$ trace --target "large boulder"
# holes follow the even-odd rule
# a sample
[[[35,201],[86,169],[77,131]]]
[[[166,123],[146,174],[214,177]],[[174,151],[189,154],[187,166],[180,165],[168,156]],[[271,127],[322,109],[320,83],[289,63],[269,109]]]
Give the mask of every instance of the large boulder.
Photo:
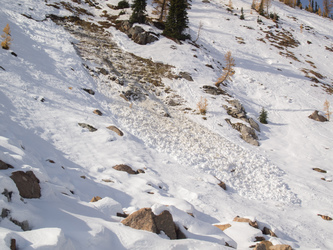
[[[141,45],[145,45],[149,43],[151,43],[158,40],[158,35],[154,33],[149,31],[145,31],[142,27],[136,25],[128,29],[128,25],[126,28],[127,29],[125,32],[128,36],[130,38],[136,43]]]
[[[143,208],[133,213],[121,222],[125,225],[136,229],[149,231],[158,234],[162,231],[171,239],[176,239],[186,237],[182,234],[180,235],[174,222],[171,214],[169,211],[165,210],[160,214],[156,216],[152,211],[151,208]]]
[[[318,110],[315,110],[312,114],[308,116],[309,118],[314,120],[316,121],[325,122],[329,120],[325,117],[321,115],[320,115]]]
[[[39,184],[39,180],[32,171],[22,172],[24,171],[16,171],[15,173],[14,171],[10,177],[15,183],[19,191],[20,196],[23,198],[29,198],[27,199],[36,198],[40,198],[41,196],[41,189]]]

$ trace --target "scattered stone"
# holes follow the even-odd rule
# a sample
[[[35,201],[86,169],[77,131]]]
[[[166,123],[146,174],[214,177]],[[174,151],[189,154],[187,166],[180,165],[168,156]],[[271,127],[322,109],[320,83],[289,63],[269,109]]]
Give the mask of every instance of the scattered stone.
[[[94,132],[98,130],[97,129],[90,125],[85,123],[79,123],[77,124],[83,128],[87,128],[90,132]]]
[[[9,217],[10,213],[10,210],[5,208],[3,208],[1,214],[1,218],[3,219],[7,217]]]
[[[8,202],[11,202],[12,194],[14,192],[10,191],[6,190],[8,189],[4,189],[4,192],[1,193],[7,198]]]
[[[129,174],[137,174],[137,172],[133,170],[130,166],[123,164],[119,164],[121,165],[117,165],[112,168],[118,171],[123,171],[128,173]]]
[[[96,202],[102,199],[101,197],[97,196],[96,196],[92,198],[90,202]]]
[[[15,183],[19,191],[20,196],[23,198],[29,198],[27,199],[34,198],[40,198],[41,196],[41,191],[39,183],[39,180],[32,171],[22,172],[24,171],[16,171],[15,173],[14,171],[10,177]]]
[[[15,52],[11,52],[12,55],[16,57],[17,57],[17,54]]]
[[[260,236],[255,236],[255,242],[258,242],[259,240],[259,242],[267,240],[264,238],[266,237]]]
[[[321,173],[327,173],[327,171],[319,168],[313,168],[313,170]]]
[[[263,241],[259,243],[255,246],[254,250],[268,250],[274,245],[269,241]]]
[[[251,220],[247,218],[243,218],[238,216],[236,216],[233,221],[238,222],[245,222],[249,223],[249,225],[253,227],[258,229],[258,225],[256,221],[251,221]]]
[[[325,117],[321,115],[320,115],[318,110],[315,110],[312,114],[308,116],[309,118],[315,120],[315,121],[324,122],[328,121],[329,120]]]
[[[227,95],[227,93],[221,89],[213,86],[205,85],[201,88],[203,88],[204,92],[212,95]]]
[[[231,123],[230,119],[225,119],[227,123],[237,130],[241,133],[241,138],[248,143],[255,146],[259,146],[259,142],[257,140],[258,138],[256,134],[254,129],[249,127],[242,123]]]
[[[172,216],[169,211],[165,210],[160,214],[156,216],[152,211],[151,208],[143,208],[135,212],[130,215],[125,219],[121,222],[126,226],[129,226],[135,229],[144,230],[152,232],[158,234],[162,231],[171,239],[178,239],[178,237],[185,237],[175,225]]]
[[[260,132],[260,128],[258,124],[253,118],[249,118],[248,121],[251,127],[257,131]]]
[[[124,135],[122,131],[115,126],[109,126],[106,128],[116,133],[120,136],[123,136]]]
[[[1,65],[0,68],[1,69],[5,71],[6,71],[5,68],[4,69]]]
[[[232,224],[225,224],[221,225],[213,225],[223,231],[232,226],[230,225]]]
[[[117,211],[116,216],[118,217],[127,218],[128,216],[128,214],[124,213],[118,213]]]
[[[50,159],[45,160],[53,164],[56,162]]]
[[[94,95],[96,93],[91,89],[82,88],[82,90],[83,90],[90,94],[90,95]]]
[[[270,229],[266,227],[264,227],[262,231],[263,233],[263,234],[272,236],[273,237],[277,237],[277,235]]]
[[[220,183],[218,185],[225,190],[227,189],[226,186],[226,184],[224,182],[220,181]]]
[[[9,164],[6,163],[1,160],[0,161],[0,170],[5,170],[9,168],[15,168]]]
[[[13,238],[11,239],[10,250],[17,250],[16,243],[16,239]]]
[[[162,231],[171,239],[177,239],[176,229],[173,220],[172,216],[169,211],[165,210],[162,213],[157,216],[154,217],[154,220],[158,231]]]
[[[326,220],[330,221],[333,219],[330,217],[325,215],[317,214],[319,216],[323,219]]]
[[[22,227],[20,228],[24,231],[29,231],[30,229],[30,227],[28,221],[26,220],[22,222],[20,222],[12,218],[10,218],[10,221],[14,223],[16,225],[20,227]]]
[[[103,182],[112,183],[113,183],[115,182],[109,179],[102,179]]]
[[[102,112],[101,111],[96,109],[96,110],[93,111],[93,113],[98,115],[101,116],[102,116]]]
[[[168,103],[169,106],[176,106],[180,104],[175,101],[176,100],[170,99]]]
[[[141,173],[145,173],[145,171],[141,169],[139,169],[135,172],[138,174]]]
[[[180,72],[179,75],[182,79],[183,78],[188,81],[193,81],[193,79],[190,74],[191,73],[185,72]]]
[[[82,175],[83,176],[79,176],[81,177],[79,178],[86,179],[86,176]]]

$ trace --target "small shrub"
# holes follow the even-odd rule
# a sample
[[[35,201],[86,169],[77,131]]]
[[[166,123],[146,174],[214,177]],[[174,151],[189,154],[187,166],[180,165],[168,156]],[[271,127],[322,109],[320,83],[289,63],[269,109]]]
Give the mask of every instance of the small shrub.
[[[267,112],[263,107],[260,113],[259,118],[260,123],[265,124],[269,123],[267,121],[268,116]]]
[[[327,119],[330,120],[330,116],[332,113],[330,110],[330,103],[327,99],[324,103],[324,108],[325,114]]]
[[[123,0],[119,2],[118,3],[117,7],[118,9],[122,9],[129,8],[130,7],[129,2],[127,0]]]
[[[9,48],[11,44],[12,39],[11,37],[9,24],[7,24],[3,30],[4,34],[0,36],[5,39],[1,42],[2,49],[3,48],[4,49],[9,49]]]
[[[207,111],[207,107],[208,105],[207,100],[205,97],[204,99],[201,97],[199,102],[197,104],[198,109],[201,115],[205,115]]]
[[[279,17],[277,13],[270,13],[269,17],[271,17],[269,18],[275,21],[278,21],[279,19]]]
[[[243,7],[241,9],[241,13],[240,18],[241,20],[245,20],[245,18],[244,14]]]

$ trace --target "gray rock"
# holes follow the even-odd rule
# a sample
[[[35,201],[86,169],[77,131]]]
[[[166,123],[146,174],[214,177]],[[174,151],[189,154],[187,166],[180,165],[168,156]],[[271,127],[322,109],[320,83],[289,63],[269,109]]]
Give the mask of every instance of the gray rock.
[[[154,221],[159,232],[162,231],[171,239],[177,239],[176,229],[173,220],[172,216],[169,211],[165,210],[162,213],[157,216],[155,216]]]
[[[79,123],[77,124],[83,128],[84,128],[88,129],[90,132],[94,132],[98,130],[97,129],[90,125],[85,123]]]
[[[204,92],[212,95],[226,95],[226,92],[219,88],[213,86],[205,85],[201,88],[203,88]]]
[[[91,95],[94,95],[96,93],[91,89],[82,88],[82,90],[83,90]]]
[[[6,163],[1,160],[0,161],[0,170],[5,170],[9,168],[15,168],[9,164]]]
[[[325,117],[321,115],[320,115],[318,110],[315,110],[312,114],[308,116],[309,118],[314,120],[316,121],[325,122],[329,120]]]
[[[15,183],[19,191],[20,196],[23,198],[29,198],[27,199],[36,198],[40,198],[41,196],[41,191],[39,183],[39,180],[32,171],[22,172],[24,171],[16,171],[15,173],[14,171],[10,177]]]
[[[190,74],[191,73],[185,72],[180,72],[179,75],[182,79],[183,78],[188,81],[193,81],[193,79]]]
[[[258,124],[253,118],[249,118],[248,121],[251,127],[255,129],[256,131],[260,132],[260,128]]]

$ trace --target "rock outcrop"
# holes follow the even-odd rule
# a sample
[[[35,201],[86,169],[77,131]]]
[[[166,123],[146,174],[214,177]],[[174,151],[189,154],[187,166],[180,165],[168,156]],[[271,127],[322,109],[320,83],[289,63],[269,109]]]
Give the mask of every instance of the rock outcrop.
[[[124,21],[120,27],[120,30],[123,32],[136,43],[141,45],[145,45],[156,41],[158,40],[158,34],[155,33],[150,31],[146,31],[141,27],[137,25],[133,26],[128,21]]]
[[[5,170],[9,168],[15,168],[9,164],[6,163],[1,160],[0,161],[0,170]]]

